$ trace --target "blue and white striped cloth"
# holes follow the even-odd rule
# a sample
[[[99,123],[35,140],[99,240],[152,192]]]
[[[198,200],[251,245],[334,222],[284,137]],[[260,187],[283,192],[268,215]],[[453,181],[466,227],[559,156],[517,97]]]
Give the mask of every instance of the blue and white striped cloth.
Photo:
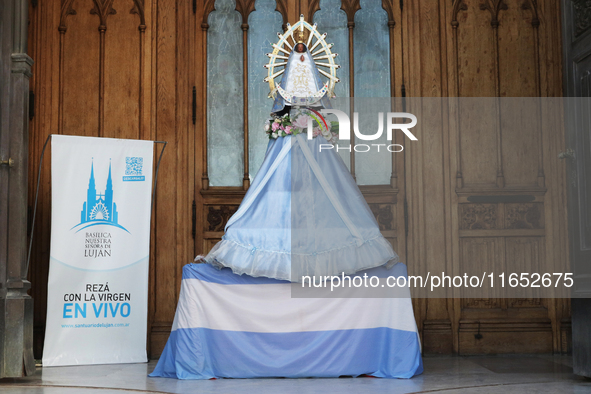
[[[150,376],[185,379],[281,377],[328,377],[368,375],[387,378],[409,378],[423,371],[419,339],[410,296],[403,298],[291,298],[292,283],[263,277],[256,278],[244,275],[237,275],[227,268],[219,270],[207,264],[189,264],[184,267],[180,297],[170,337],[155,369]],[[387,272],[406,276],[406,266],[399,263]],[[358,273],[371,275],[374,271],[383,273],[385,268],[379,267]]]

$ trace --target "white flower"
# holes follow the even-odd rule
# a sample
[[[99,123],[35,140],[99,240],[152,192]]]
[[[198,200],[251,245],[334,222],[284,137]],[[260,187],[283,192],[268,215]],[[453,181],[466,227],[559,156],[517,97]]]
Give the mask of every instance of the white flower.
[[[264,126],[264,130],[267,131],[269,131],[270,127],[269,123],[266,123]]]
[[[274,132],[271,134],[272,138],[276,138],[274,139],[278,138],[278,134],[275,132]]]

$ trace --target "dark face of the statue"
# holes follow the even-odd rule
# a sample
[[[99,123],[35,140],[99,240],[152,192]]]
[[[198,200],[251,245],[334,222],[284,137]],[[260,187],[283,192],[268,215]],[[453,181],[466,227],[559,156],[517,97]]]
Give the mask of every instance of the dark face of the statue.
[[[305,51],[305,45],[302,43],[298,43],[295,48],[296,52],[300,53],[304,53]]]

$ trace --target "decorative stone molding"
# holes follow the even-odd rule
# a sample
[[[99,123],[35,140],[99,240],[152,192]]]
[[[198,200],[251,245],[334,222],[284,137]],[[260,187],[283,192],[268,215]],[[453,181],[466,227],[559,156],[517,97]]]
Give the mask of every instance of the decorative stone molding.
[[[12,73],[20,73],[24,74],[28,78],[32,78],[31,68],[34,62],[31,57],[24,53],[13,53],[11,56],[13,66],[11,70]]]

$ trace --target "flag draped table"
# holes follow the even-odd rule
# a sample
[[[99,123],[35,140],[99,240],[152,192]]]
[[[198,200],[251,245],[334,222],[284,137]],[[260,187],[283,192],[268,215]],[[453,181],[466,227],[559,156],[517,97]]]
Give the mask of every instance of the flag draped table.
[[[184,267],[180,296],[171,334],[152,376],[186,379],[280,377],[328,377],[368,375],[389,378],[409,378],[423,371],[419,339],[408,288],[402,289],[408,297],[398,298],[292,298],[292,287],[301,284],[260,277],[256,278],[245,275],[237,275],[227,268],[219,270],[207,264],[189,264]],[[386,272],[393,276],[406,276],[406,266],[400,263],[388,270],[380,267],[357,273],[381,276]]]

